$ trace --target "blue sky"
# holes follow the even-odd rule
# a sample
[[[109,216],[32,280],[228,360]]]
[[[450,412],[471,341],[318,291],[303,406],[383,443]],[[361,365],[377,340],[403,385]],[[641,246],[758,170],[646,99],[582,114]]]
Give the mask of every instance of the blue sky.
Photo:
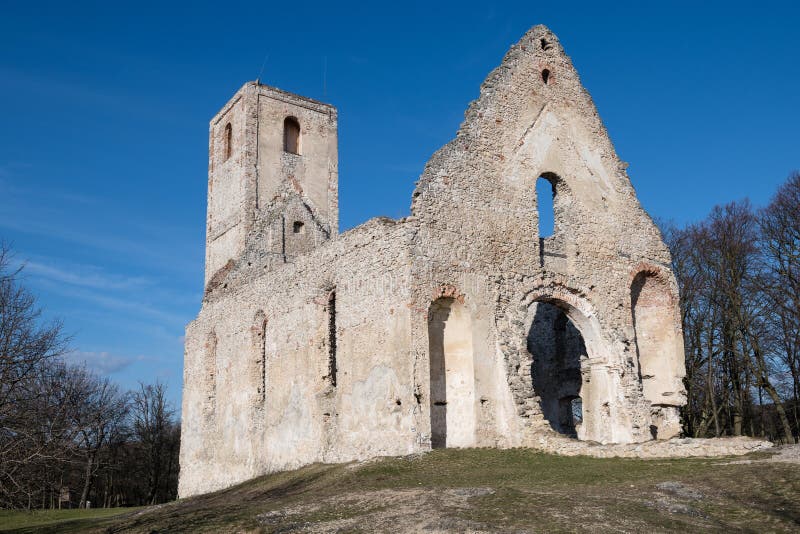
[[[0,98],[5,102],[0,137],[0,237],[10,242],[26,265],[25,278],[50,316],[60,316],[74,339],[75,357],[129,387],[158,378],[167,382],[176,405],[180,397],[184,327],[199,310],[203,278],[208,121],[240,85],[261,75],[262,82],[332,103],[339,108],[341,227],[346,230],[376,216],[407,215],[414,183],[429,156],[452,137],[485,76],[530,26],[544,22],[558,35],[590,91],[645,208],[655,217],[684,223],[702,218],[715,204],[746,197],[761,205],[800,162],[800,45],[797,40],[800,10],[795,2],[635,2],[377,3],[371,4],[271,2],[161,3],[0,1]]]

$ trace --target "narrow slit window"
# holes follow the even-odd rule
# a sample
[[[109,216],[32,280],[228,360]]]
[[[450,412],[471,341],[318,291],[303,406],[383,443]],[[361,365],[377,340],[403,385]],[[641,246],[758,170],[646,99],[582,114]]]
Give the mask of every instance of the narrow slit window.
[[[207,415],[213,415],[216,404],[216,372],[217,344],[218,340],[215,332],[212,330],[207,337],[205,345],[204,371],[205,399],[204,410]]]
[[[334,289],[330,294],[328,300],[328,334],[329,364],[328,374],[332,386],[337,386],[337,362],[336,307],[336,293]]]
[[[293,154],[300,154],[300,125],[296,118],[292,117],[287,117],[284,122],[284,151]]]
[[[231,157],[233,148],[232,131],[232,127],[230,123],[227,123],[224,130],[224,160],[227,160]]]
[[[555,187],[551,181],[543,177],[538,177],[536,184],[536,192],[538,212],[538,216],[539,238],[545,238],[554,235],[554,213]]]
[[[267,321],[265,317],[261,322],[260,327],[260,345],[259,349],[260,363],[260,375],[259,394],[258,399],[261,404],[266,400],[266,337]]]

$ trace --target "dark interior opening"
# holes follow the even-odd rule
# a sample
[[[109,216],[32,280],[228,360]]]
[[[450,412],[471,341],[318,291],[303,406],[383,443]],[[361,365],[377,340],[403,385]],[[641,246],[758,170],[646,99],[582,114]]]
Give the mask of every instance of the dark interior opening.
[[[533,357],[531,371],[534,390],[539,397],[543,414],[554,430],[571,437],[577,437],[577,430],[583,419],[583,411],[581,395],[582,380],[581,371],[581,360],[588,356],[582,335],[563,310],[553,304],[545,302],[535,302],[536,310],[527,338],[527,348]]]

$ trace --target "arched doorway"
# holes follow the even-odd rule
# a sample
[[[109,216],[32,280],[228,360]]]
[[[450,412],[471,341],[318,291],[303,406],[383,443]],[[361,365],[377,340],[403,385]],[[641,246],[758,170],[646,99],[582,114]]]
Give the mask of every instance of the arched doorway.
[[[542,287],[527,297],[526,340],[527,351],[530,355],[532,394],[539,402],[543,418],[555,430],[567,436],[604,443],[630,442],[632,438],[630,422],[621,397],[620,380],[612,351],[601,335],[601,327],[590,303],[569,289],[560,286]]]
[[[431,447],[435,448],[472,446],[475,442],[475,394],[474,365],[471,324],[468,310],[464,304],[453,298],[440,298],[431,304],[428,316],[430,371]]]
[[[583,420],[583,400],[581,396],[583,385],[581,367],[588,357],[584,339],[577,327],[571,322],[564,311],[555,305],[547,302],[535,302],[532,322],[527,335],[527,349],[533,357],[531,371],[534,390],[539,397],[543,415],[553,429],[570,437],[577,437]]]

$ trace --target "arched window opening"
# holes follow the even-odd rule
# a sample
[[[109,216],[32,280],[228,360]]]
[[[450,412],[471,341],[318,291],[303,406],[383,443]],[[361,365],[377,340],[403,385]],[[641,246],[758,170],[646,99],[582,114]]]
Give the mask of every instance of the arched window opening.
[[[443,298],[436,301],[431,305],[428,316],[429,351],[430,361],[430,392],[431,448],[474,446],[475,441],[475,387],[471,324],[468,310],[465,305],[452,298]]]
[[[550,77],[551,73],[548,69],[544,69],[543,71],[542,69],[541,76],[542,80],[546,85],[549,84]]]
[[[293,154],[300,154],[300,125],[296,118],[292,117],[287,117],[284,121],[284,151]]]
[[[330,292],[327,305],[328,321],[328,377],[332,386],[337,386],[337,347],[336,304],[336,293],[335,289]]]
[[[233,148],[232,129],[231,123],[227,123],[224,129],[224,160],[227,160],[231,157]]]
[[[527,349],[533,357],[531,372],[534,389],[540,400],[543,415],[553,429],[570,437],[578,437],[583,419],[583,389],[582,362],[588,358],[585,344],[582,334],[561,309],[553,304],[545,302],[536,302],[532,323],[527,336]]]
[[[546,238],[554,235],[555,229],[555,209],[554,211],[556,191],[554,179],[543,176],[540,176],[536,182],[536,193],[538,213],[539,237]]]

